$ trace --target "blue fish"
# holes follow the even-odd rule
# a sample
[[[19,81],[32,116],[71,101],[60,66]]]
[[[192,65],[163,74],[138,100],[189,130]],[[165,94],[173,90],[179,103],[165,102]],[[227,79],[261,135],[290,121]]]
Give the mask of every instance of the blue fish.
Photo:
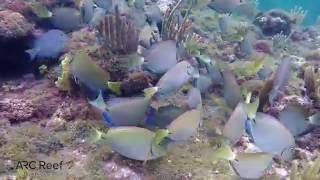
[[[57,30],[50,30],[42,35],[34,41],[33,48],[26,51],[30,56],[30,59],[33,60],[37,58],[41,58],[50,59],[50,58],[54,59],[58,57],[65,47],[67,43],[68,39],[68,37],[63,31]]]

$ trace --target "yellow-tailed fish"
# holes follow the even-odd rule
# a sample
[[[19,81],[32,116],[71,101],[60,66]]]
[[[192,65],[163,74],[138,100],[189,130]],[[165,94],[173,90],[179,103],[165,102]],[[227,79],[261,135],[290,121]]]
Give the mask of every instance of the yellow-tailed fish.
[[[146,129],[137,127],[115,127],[109,129],[107,133],[101,135],[100,142],[97,143],[102,143],[107,145],[111,147],[111,149],[124,156],[131,159],[143,161],[154,159],[164,156],[166,152],[163,147],[158,144],[153,143],[156,133]]]
[[[235,160],[231,161],[231,164],[234,169],[238,175],[242,178],[249,179],[258,179],[264,175],[267,169],[271,166],[273,158],[273,155],[269,153],[261,152],[258,152],[254,153],[238,153],[236,156]]]
[[[239,103],[235,109],[232,113],[222,131],[223,136],[230,140],[232,144],[234,144],[238,142],[242,136],[244,131],[245,122],[247,119],[247,115],[244,108],[245,105],[243,103]]]
[[[312,130],[312,126],[308,120],[307,122],[305,115],[304,116],[304,111],[300,108],[296,106],[289,106],[279,113],[279,121],[295,136],[303,135],[311,130]]]
[[[186,140],[192,136],[194,136],[196,133],[201,121],[201,111],[198,109],[194,109],[184,113],[181,115],[167,126],[167,128],[170,132],[170,134],[169,138],[175,141],[182,141]]]
[[[223,72],[224,87],[223,91],[224,93],[224,97],[229,107],[234,108],[238,105],[237,104],[243,100],[241,91],[240,87],[237,82],[235,77],[231,71],[228,67],[226,67]]]
[[[263,151],[271,153],[275,155],[280,155],[283,159],[287,161],[292,158],[292,151],[295,145],[295,141],[293,136],[289,130],[275,118],[273,116],[263,113],[257,112],[255,120],[250,120],[250,127],[251,135],[250,135],[253,139],[255,145]]]
[[[160,99],[170,95],[176,92],[177,91],[194,76],[197,74],[196,69],[192,67],[190,63],[186,61],[182,61],[180,62],[174,66],[167,72],[162,76],[156,85],[158,89],[158,90],[155,95],[156,98],[160,98]]]
[[[77,81],[83,84],[87,87],[91,89],[96,91],[105,90],[106,88],[106,83],[107,83],[109,79],[109,75],[106,71],[101,68],[93,61],[91,59],[87,53],[81,51],[76,53],[75,54],[72,59],[73,59],[72,66],[72,73],[74,77],[75,77]]]

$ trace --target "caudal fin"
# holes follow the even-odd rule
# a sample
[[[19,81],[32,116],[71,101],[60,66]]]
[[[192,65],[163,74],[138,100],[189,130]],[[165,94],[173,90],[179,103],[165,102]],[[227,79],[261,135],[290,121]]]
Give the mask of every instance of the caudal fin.
[[[38,51],[37,49],[30,49],[25,51],[28,55],[29,53],[30,61],[32,61],[36,58]]]

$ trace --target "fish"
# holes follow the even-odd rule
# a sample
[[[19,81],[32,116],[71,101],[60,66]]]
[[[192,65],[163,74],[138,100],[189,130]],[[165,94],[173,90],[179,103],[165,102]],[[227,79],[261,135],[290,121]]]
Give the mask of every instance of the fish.
[[[219,27],[222,34],[229,34],[231,33],[230,20],[230,16],[226,15],[222,15],[219,19]]]
[[[127,98],[126,99],[122,98],[112,98],[113,104],[105,104],[102,95],[98,96],[96,100],[90,101],[90,104],[97,108],[100,112],[103,120],[108,127],[129,126],[134,126],[143,125],[147,116],[147,111],[149,107],[150,100],[155,90],[148,90],[150,91],[145,93],[145,97]]]
[[[85,52],[81,51],[78,51],[73,55],[72,60],[72,74],[78,84],[82,84],[86,87],[93,91],[97,94],[101,91],[103,91],[107,89],[107,85],[109,78],[110,80],[110,75],[93,61],[92,61],[90,56]]]
[[[232,13],[232,11],[236,9],[238,6],[242,4],[242,0],[213,0],[208,4],[208,8],[209,7],[219,13]]]
[[[159,107],[158,109],[150,108],[148,111],[147,116],[146,123],[145,123],[148,128],[160,128],[162,129],[167,127],[170,123],[176,119],[181,115],[187,111],[187,109],[173,105],[169,105],[167,106]]]
[[[188,108],[192,109],[196,109],[200,103],[201,105],[202,103],[201,93],[199,89],[192,87],[193,88],[189,89],[187,96],[186,104],[188,107]]]
[[[251,133],[250,135],[253,139],[253,143],[264,152],[267,152],[282,157],[283,160],[287,161],[291,160],[293,153],[293,149],[295,146],[295,142],[294,137],[292,134],[279,120],[272,116],[264,113],[258,112],[254,120],[248,120],[251,129]]]
[[[184,141],[195,135],[199,126],[200,126],[201,118],[201,111],[198,109],[193,109],[182,114],[176,119],[170,123],[167,127],[170,133],[169,136],[170,139],[174,141]]]
[[[94,28],[98,26],[99,24],[103,19],[106,13],[106,10],[102,8],[97,7],[97,8],[94,9],[93,15],[89,23],[89,27],[92,28]]]
[[[238,152],[234,160],[231,161],[231,164],[234,169],[238,175],[242,178],[247,179],[258,179],[262,177],[267,169],[270,168],[273,161],[273,155],[269,153],[263,152],[248,153],[242,152]]]
[[[125,157],[136,160],[143,161],[155,159],[159,158],[166,155],[166,151],[164,147],[158,142],[159,139],[155,132],[150,131],[150,130],[138,127],[131,127],[128,126],[124,127],[118,127],[110,128],[105,134],[101,134],[99,139],[96,143],[104,144],[108,145],[113,151],[115,151]],[[161,142],[163,138],[160,138]]]
[[[180,89],[182,85],[183,85],[189,81],[196,73],[196,71],[191,65],[188,61],[182,61],[180,62],[174,66],[167,72],[162,76],[156,85],[157,89],[157,92],[156,92],[154,97],[157,99],[161,99],[166,97],[174,93]]]
[[[83,22],[88,24],[90,22],[94,15],[95,4],[94,3],[92,0],[83,0],[82,5],[80,10],[83,21]]]
[[[197,78],[194,78],[193,82],[193,86],[200,90],[201,93],[205,93],[209,88],[212,84],[212,82],[211,78],[205,75],[201,75]]]
[[[108,12],[110,12],[112,10],[113,6],[113,0],[93,0],[94,3],[99,7],[104,9]]]
[[[222,135],[226,138],[232,143],[230,144],[234,144],[238,142],[242,136],[245,128],[245,123],[247,119],[247,114],[246,114],[244,106],[246,106],[242,103],[239,103],[234,110],[229,118],[222,131]]]
[[[253,32],[248,32],[245,36],[241,43],[240,42],[240,47],[241,53],[242,51],[245,55],[250,57],[254,52],[253,45],[253,44],[256,40],[255,35]]]
[[[146,10],[147,21],[149,22],[149,24],[153,25],[157,25],[157,24],[162,22],[163,16],[163,15],[159,7],[155,5],[151,6],[149,6]]]
[[[37,58],[40,59],[44,58],[47,59],[54,59],[58,58],[58,57],[65,48],[69,39],[67,35],[63,32],[59,30],[54,29],[47,32],[43,34],[35,40],[33,44],[33,48],[26,51],[29,55],[31,61]]]
[[[74,8],[62,7],[57,8],[53,9],[53,16],[51,17],[51,21],[55,28],[62,30],[66,32],[70,32],[77,29],[81,27],[81,23],[82,21],[81,16],[81,12]]]
[[[153,45],[143,53],[143,56],[145,61],[143,65],[143,68],[148,71],[155,74],[163,74],[165,73],[171,68],[177,64],[177,51],[176,42],[171,40],[166,40],[168,41],[162,41],[157,43]]]
[[[224,86],[223,91],[224,97],[228,106],[232,108],[235,108],[239,102],[240,102],[243,100],[241,90],[239,85],[238,84],[234,75],[228,67],[226,67],[223,72],[223,76]]]
[[[311,131],[313,128],[309,121],[306,120],[304,113],[302,109],[296,106],[289,106],[279,113],[279,121],[295,136],[300,136]]]
[[[39,4],[32,5],[34,6],[32,7],[33,11],[37,16],[37,17],[42,18],[49,18],[53,16],[51,15],[53,15],[51,11],[50,12],[46,6],[41,4],[40,2]]]
[[[137,9],[143,10],[145,5],[145,0],[134,0],[134,7]]]
[[[290,76],[291,70],[291,58],[289,57],[285,57],[281,62],[273,76],[273,84],[271,92],[269,94],[269,102],[272,106],[274,102],[277,99],[279,94],[287,84]]]

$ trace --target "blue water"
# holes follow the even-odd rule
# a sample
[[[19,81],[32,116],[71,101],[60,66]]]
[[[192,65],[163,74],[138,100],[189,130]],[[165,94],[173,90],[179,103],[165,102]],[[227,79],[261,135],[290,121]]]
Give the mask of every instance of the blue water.
[[[302,7],[303,9],[308,11],[308,13],[305,19],[304,24],[305,25],[311,25],[315,23],[317,19],[318,16],[320,16],[320,0],[259,0],[259,9],[264,11],[276,8],[288,10],[292,9],[296,6]]]

